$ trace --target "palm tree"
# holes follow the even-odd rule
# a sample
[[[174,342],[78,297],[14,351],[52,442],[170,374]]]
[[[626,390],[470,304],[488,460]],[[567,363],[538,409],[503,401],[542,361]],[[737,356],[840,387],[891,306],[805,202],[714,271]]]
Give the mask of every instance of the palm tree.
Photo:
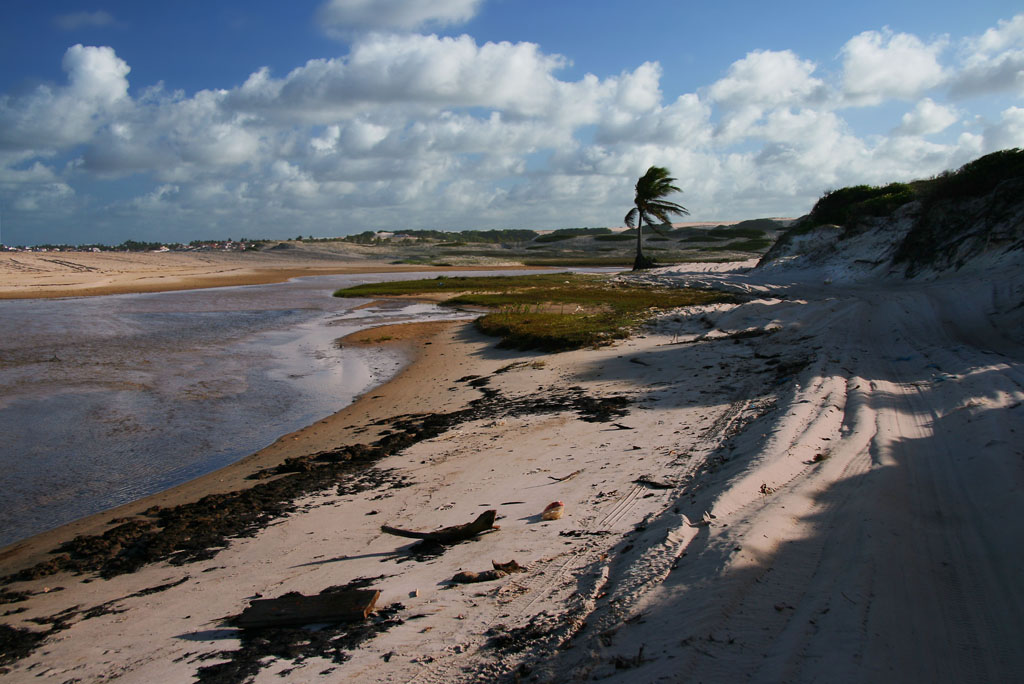
[[[633,271],[650,268],[654,265],[653,259],[644,256],[642,249],[642,226],[645,221],[653,227],[655,218],[661,224],[669,223],[672,215],[688,215],[689,211],[683,206],[663,199],[666,195],[682,191],[673,184],[676,180],[669,176],[669,170],[663,167],[651,166],[643,176],[636,182],[634,206],[625,217],[626,227],[637,229],[637,239],[636,256]]]

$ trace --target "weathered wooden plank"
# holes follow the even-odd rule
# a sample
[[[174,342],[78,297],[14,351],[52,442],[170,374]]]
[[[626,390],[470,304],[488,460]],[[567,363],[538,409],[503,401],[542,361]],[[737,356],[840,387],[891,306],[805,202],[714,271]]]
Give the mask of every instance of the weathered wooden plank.
[[[323,622],[357,621],[365,619],[373,610],[380,595],[380,590],[362,589],[310,596],[298,594],[290,594],[274,599],[259,599],[251,601],[250,605],[234,621],[235,626],[246,627],[294,626]]]

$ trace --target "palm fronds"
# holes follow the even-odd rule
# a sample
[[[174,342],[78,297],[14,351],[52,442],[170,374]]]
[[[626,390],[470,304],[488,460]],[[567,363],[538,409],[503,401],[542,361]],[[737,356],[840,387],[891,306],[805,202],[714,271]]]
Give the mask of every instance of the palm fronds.
[[[656,223],[667,224],[671,222],[671,217],[676,216],[688,215],[689,211],[679,204],[663,199],[668,195],[682,191],[675,184],[675,179],[669,176],[668,168],[651,166],[643,176],[636,182],[634,205],[626,215],[624,220],[628,228],[637,227],[637,252],[633,270],[649,268],[653,265],[653,261],[642,254],[642,227],[645,222],[653,227]]]

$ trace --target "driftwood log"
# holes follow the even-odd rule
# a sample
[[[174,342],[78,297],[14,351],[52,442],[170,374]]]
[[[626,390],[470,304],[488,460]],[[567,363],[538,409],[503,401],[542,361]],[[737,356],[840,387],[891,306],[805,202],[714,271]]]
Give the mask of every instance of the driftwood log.
[[[380,590],[348,590],[346,591],[309,596],[296,593],[288,594],[278,598],[253,600],[250,604],[240,615],[233,619],[233,624],[239,627],[246,628],[280,626],[296,626],[317,623],[346,622],[363,620],[372,612],[380,595]]]
[[[410,538],[426,540],[442,545],[451,544],[463,541],[493,529],[501,529],[494,523],[497,514],[497,510],[487,510],[470,523],[446,527],[430,532],[424,532],[401,529],[385,525],[381,525],[381,531],[392,535]]]
[[[501,563],[492,560],[493,569],[480,572],[466,571],[459,572],[452,578],[451,582],[464,584],[496,580],[513,573],[519,573],[526,572],[527,568],[519,565],[514,559],[506,563]]]

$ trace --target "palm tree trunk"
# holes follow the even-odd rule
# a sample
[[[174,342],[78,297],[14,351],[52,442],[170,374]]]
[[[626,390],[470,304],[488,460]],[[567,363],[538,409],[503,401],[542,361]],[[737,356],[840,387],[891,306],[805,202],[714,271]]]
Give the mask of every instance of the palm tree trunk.
[[[642,248],[642,234],[643,214],[638,212],[637,225],[637,238],[636,255],[632,271],[636,271],[651,268],[653,262],[644,256]]]

